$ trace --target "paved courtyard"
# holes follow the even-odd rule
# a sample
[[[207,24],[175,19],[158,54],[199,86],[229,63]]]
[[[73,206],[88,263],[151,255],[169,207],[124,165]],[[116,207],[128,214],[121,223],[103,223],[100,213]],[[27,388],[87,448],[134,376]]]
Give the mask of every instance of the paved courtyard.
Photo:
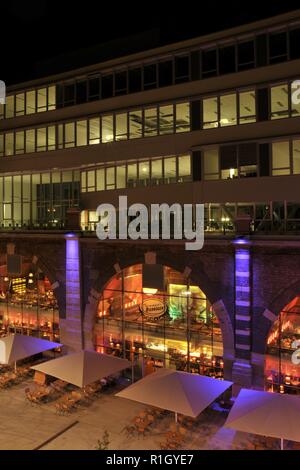
[[[31,405],[25,398],[24,389],[33,383],[28,381],[4,390],[0,390],[1,405],[0,410],[0,450],[35,449],[39,447],[43,449],[80,450],[96,449],[97,440],[102,438],[103,433],[106,429],[109,434],[109,449],[119,450],[132,449],[159,450],[166,434],[174,424],[174,415],[170,414],[154,423],[149,433],[144,437],[128,438],[123,429],[146,407],[137,403],[113,396],[119,389],[115,387],[102,394],[90,404],[79,406],[74,412],[67,416],[60,416],[55,413],[54,402],[38,405]],[[264,439],[224,429],[223,425],[227,415],[216,410],[209,409],[202,413],[194,427],[187,429],[183,449],[264,449],[265,445],[269,448],[279,448],[279,443],[274,439]],[[292,445],[287,443],[288,448]]]

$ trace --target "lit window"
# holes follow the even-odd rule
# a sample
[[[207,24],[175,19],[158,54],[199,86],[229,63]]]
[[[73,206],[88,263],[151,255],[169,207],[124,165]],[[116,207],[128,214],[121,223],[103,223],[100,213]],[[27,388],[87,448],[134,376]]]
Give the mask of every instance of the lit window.
[[[217,96],[212,98],[204,99],[203,102],[203,128],[205,129],[214,128],[218,127],[218,100]]]
[[[63,148],[63,124],[59,124],[58,127],[58,148],[61,149]]]
[[[179,182],[190,181],[191,173],[191,162],[190,155],[184,155],[178,157],[178,180]]]
[[[116,114],[116,135],[115,137],[117,141],[124,140],[128,139],[127,138],[127,113],[122,113],[120,114]]]
[[[56,148],[56,130],[55,126],[49,126],[48,129],[48,150],[55,150]]]
[[[189,103],[179,103],[181,104],[176,104],[176,132],[186,132],[190,131],[190,107]]]
[[[291,88],[292,96],[292,116],[294,116],[296,117],[300,115],[300,81],[295,81],[293,85],[292,83],[292,90]]]
[[[81,172],[81,192],[86,192],[87,187],[86,178],[86,172],[82,171],[84,172]]]
[[[300,140],[294,140],[293,143],[293,173],[296,174],[300,174]]]
[[[114,134],[113,125],[113,116],[111,115],[107,115],[109,116],[103,116],[102,119],[102,142],[105,143],[113,141]]]
[[[131,164],[128,164],[127,169],[127,187],[134,187],[136,186],[137,176],[137,164],[135,163]]]
[[[173,157],[169,158],[165,158],[164,161],[164,177],[165,181],[167,184],[176,182],[177,181],[176,174],[176,157]]]
[[[24,131],[18,131],[20,132],[16,132],[16,154],[23,154],[24,152]]]
[[[244,124],[256,122],[256,103],[255,90],[250,90],[252,91],[248,91],[239,93],[239,122],[240,124]]]
[[[148,161],[144,161],[139,163],[139,180],[142,184],[143,185],[147,185],[149,181],[150,175],[150,166]]]
[[[160,106],[159,109],[159,130],[160,134],[169,134],[174,132],[174,112],[173,105],[169,105],[167,106]]]
[[[288,140],[283,142],[277,142],[272,144],[272,173],[274,176],[279,175],[290,175],[290,146]]]
[[[36,112],[36,95],[35,90],[30,91],[26,92],[26,114],[32,114]]]
[[[96,190],[99,191],[105,190],[105,170],[103,169],[97,169],[96,172]]]
[[[221,179],[232,179],[238,177],[237,156],[237,146],[233,145],[226,145],[220,147],[220,161]]]
[[[37,89],[37,112],[43,112],[47,110],[47,88]]]
[[[116,181],[117,189],[121,189],[126,187],[126,166],[124,165],[120,166],[119,165],[116,169]]]
[[[14,134],[12,133],[6,133],[5,136],[5,154],[6,156],[10,156],[14,155]]]
[[[95,191],[95,171],[93,170],[91,170],[87,172],[87,192],[90,192]]]
[[[46,128],[41,128],[37,129],[37,152],[44,151],[46,150]]]
[[[275,120],[276,119],[285,118],[289,118],[289,108],[288,87],[287,83],[282,85],[273,87],[271,89],[271,119]]]
[[[100,118],[89,119],[89,144],[99,144],[100,142]]]
[[[205,181],[206,180],[212,180],[219,179],[219,161],[218,148],[214,148],[212,149],[208,149],[203,151],[204,176]]]
[[[236,98],[236,94],[232,94],[228,95],[224,95],[220,97],[220,114],[221,112],[220,121],[220,125],[223,127],[227,126],[236,125],[237,123],[237,117]]]
[[[83,146],[87,145],[87,121],[77,121],[76,124],[76,145],[79,146]]]
[[[156,136],[158,132],[158,125],[157,108],[149,108],[144,110],[144,136],[147,137],[152,136]]]
[[[73,122],[71,123],[69,123],[65,124],[64,129],[64,144],[65,148],[67,148],[74,147],[75,143],[75,126]]]
[[[3,119],[4,117],[4,104],[1,104],[0,102],[0,119]]]
[[[4,154],[4,135],[2,134],[0,134],[0,156],[3,156]]]
[[[110,168],[106,168],[106,188],[107,190],[111,190],[115,189],[115,167],[108,167]]]
[[[55,110],[56,108],[56,87],[54,86],[50,86],[48,89],[48,110]]]
[[[24,105],[25,103],[25,97],[24,93],[21,93],[16,95],[16,116],[23,115],[24,115],[25,111]]]
[[[14,103],[14,95],[12,95],[6,97],[5,112],[5,116],[6,118],[10,118],[14,117],[14,110],[15,112]]]
[[[151,160],[151,178],[152,184],[157,185],[161,184],[163,181],[163,174],[162,159],[154,159],[156,160]]]
[[[138,138],[142,137],[142,111],[133,111],[129,113],[129,138],[131,139]]]
[[[34,153],[35,151],[35,130],[33,129],[29,130],[26,130],[26,153]]]

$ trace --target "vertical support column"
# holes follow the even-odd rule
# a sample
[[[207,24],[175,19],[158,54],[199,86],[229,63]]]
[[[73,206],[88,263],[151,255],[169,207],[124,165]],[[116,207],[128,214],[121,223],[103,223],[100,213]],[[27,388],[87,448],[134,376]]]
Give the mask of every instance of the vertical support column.
[[[235,355],[236,359],[233,365],[232,377],[234,382],[239,385],[246,387],[251,387],[252,382],[251,351],[251,258],[250,245],[248,241],[240,239],[234,242],[235,248]]]
[[[65,236],[66,242],[66,264],[65,268],[66,272],[66,318],[62,321],[61,336],[61,341],[66,347],[67,345],[69,351],[80,351],[83,346],[82,315],[81,300],[81,272],[80,249],[79,238],[73,234],[68,234]]]

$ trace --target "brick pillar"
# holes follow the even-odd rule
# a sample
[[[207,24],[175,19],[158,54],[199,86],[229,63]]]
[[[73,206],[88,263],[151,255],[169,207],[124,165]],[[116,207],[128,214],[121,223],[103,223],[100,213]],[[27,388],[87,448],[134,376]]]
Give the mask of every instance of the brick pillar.
[[[83,341],[82,325],[81,290],[81,272],[80,249],[79,238],[75,235],[69,233],[66,237],[66,265],[65,269],[66,275],[66,318],[60,322],[61,328],[61,341],[68,349],[68,351],[79,351],[82,349]]]
[[[251,351],[251,259],[250,244],[245,240],[238,240],[234,242],[235,250],[235,355],[236,359],[233,365],[232,376],[232,380],[238,385],[245,387],[251,387],[252,383]]]

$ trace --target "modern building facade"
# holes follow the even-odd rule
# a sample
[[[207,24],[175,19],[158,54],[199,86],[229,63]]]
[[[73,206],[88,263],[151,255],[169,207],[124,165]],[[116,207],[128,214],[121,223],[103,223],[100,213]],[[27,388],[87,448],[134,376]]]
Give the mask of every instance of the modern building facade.
[[[60,339],[70,351],[88,348],[128,357],[134,361],[137,373],[144,374],[154,367],[164,366],[232,379],[239,385],[271,388],[283,392],[300,390],[300,360],[297,352],[300,346],[300,135],[300,86],[300,10],[259,22],[48,77],[8,87],[6,105],[0,106],[0,318],[2,329]],[[94,232],[99,219],[96,210],[100,203],[118,204],[119,195],[126,195],[129,203],[205,204],[205,244],[201,251],[186,251],[181,240],[99,240]]]

